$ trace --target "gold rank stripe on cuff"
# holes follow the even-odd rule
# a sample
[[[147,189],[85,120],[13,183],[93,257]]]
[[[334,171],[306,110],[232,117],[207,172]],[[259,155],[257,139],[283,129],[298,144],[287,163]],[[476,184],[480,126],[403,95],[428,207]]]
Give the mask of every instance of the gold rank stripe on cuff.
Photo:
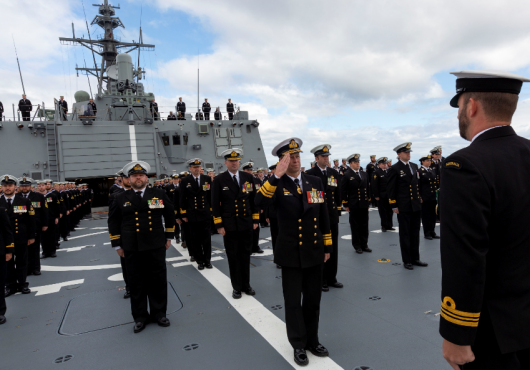
[[[167,233],[175,232],[175,227],[171,227],[173,228],[166,228],[165,231]]]
[[[110,237],[110,240],[115,240],[120,239],[121,235],[114,235],[114,236],[110,234],[109,233]]]
[[[457,325],[471,327],[478,327],[480,313],[473,313],[456,310],[456,306],[454,300],[449,297],[445,297],[441,304],[441,316],[446,320]]]
[[[218,224],[222,223],[222,218],[220,217],[214,217],[214,224]]]
[[[185,214],[186,212],[186,210],[182,209],[180,209],[181,214]]]
[[[323,239],[326,240],[328,239],[331,240],[331,233],[329,234],[323,234]]]
[[[396,200],[389,199],[389,204],[393,204],[396,203]]]
[[[329,246],[332,245],[332,240],[330,239],[324,239],[324,244],[325,246]]]
[[[254,213],[253,215],[252,213],[252,218],[255,220],[259,220],[260,218],[260,214],[258,213]]]
[[[268,198],[272,198],[272,196],[274,195],[269,192],[262,186],[257,192],[260,193],[264,196]]]
[[[14,243],[9,244],[11,245],[6,245],[6,248],[14,248]]]
[[[257,192],[261,192],[265,197],[271,198],[274,194],[277,188],[276,186],[272,186],[267,180],[260,188]]]

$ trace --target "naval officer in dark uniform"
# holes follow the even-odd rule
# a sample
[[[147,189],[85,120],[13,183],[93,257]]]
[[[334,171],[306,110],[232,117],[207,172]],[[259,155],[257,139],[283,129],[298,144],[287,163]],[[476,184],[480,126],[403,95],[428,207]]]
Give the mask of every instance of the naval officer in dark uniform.
[[[125,258],[130,287],[132,316],[135,322],[134,329],[135,334],[141,332],[149,321],[158,323],[159,326],[168,327],[170,323],[166,316],[167,304],[167,290],[166,251],[170,246],[174,236],[175,220],[173,205],[163,190],[146,187],[149,181],[147,175],[151,171],[148,163],[141,161],[134,161],[127,165],[123,170],[129,177],[132,189],[117,195],[110,208],[108,222],[110,238],[112,247],[117,250],[118,255]]]
[[[373,251],[367,246],[369,233],[368,226],[369,219],[370,193],[368,178],[368,174],[361,169],[360,164],[360,154],[356,153],[348,157],[347,160],[351,168],[346,170],[341,180],[341,197],[344,209],[349,213],[349,219],[351,234],[352,245],[358,254],[365,252],[371,253]]]
[[[19,110],[21,112],[23,121],[30,121],[32,108],[33,109],[31,101],[28,99],[26,99],[26,95],[22,95],[22,99],[20,100],[18,104]]]
[[[309,361],[305,350],[309,350],[315,356],[324,357],[329,355],[328,350],[320,344],[318,333],[322,287],[323,264],[329,259],[332,251],[332,240],[324,186],[320,178],[301,172],[300,157],[302,142],[299,138],[291,138],[280,143],[273,149],[272,154],[280,158],[275,174],[260,188],[256,195],[256,202],[259,207],[265,207],[273,201],[277,208],[279,231],[274,258],[275,263],[282,266],[282,283],[285,306],[285,318],[288,339],[294,350],[294,361],[304,367]]]
[[[53,182],[50,178],[37,182],[39,188],[44,188],[44,194],[45,200],[48,210],[48,228],[42,232],[42,254],[41,258],[51,257],[56,256],[56,250],[57,244],[56,237],[62,210],[61,203],[58,192],[55,191],[52,187]],[[34,275],[40,275],[40,270],[38,271],[33,271]]]
[[[178,116],[180,112],[180,116],[182,120],[185,120],[186,106],[185,102],[182,101],[182,97],[179,97],[179,102],[177,102],[177,114]]]
[[[210,118],[211,106],[207,99],[206,98],[203,104],[202,103],[202,107],[204,114],[204,118],[205,120],[209,120]]]
[[[212,185],[212,204],[214,223],[218,231],[222,235],[228,260],[231,281],[233,289],[232,295],[233,299],[240,299],[243,292],[248,295],[255,295],[256,293],[250,285],[250,259],[252,244],[252,231],[259,227],[259,212],[254,202],[255,191],[252,175],[238,170],[241,157],[242,149],[233,148],[224,151],[220,154],[225,158],[227,170],[214,178]]]
[[[511,124],[522,85],[530,79],[510,73],[481,71],[455,72],[457,93],[450,105],[458,108],[460,136],[471,142],[469,146],[450,155],[442,164],[440,207],[442,211],[441,226],[442,231],[441,246],[442,281],[440,333],[444,339],[443,354],[453,369],[480,370],[500,369],[507,370],[530,369],[530,270],[528,264],[530,260],[530,198],[527,193],[530,182],[530,168],[527,163],[530,156],[530,141],[517,135]]]
[[[373,195],[371,183],[373,178],[373,174],[377,167],[376,155],[371,155],[370,158],[370,162],[366,167],[366,172],[368,175],[368,181],[370,189],[369,190],[371,197],[371,203],[372,207],[377,207],[377,201]]]
[[[235,110],[234,105],[231,101],[231,99],[228,99],[228,102],[226,106],[229,117],[229,120],[233,120],[233,118]]]
[[[390,230],[395,230],[393,227],[393,213],[389,203],[388,194],[388,170],[387,165],[388,157],[382,157],[377,160],[378,167],[373,173],[371,183],[372,193],[377,202],[378,212],[380,216],[382,233]]]
[[[7,264],[13,257],[14,245],[14,241],[8,214],[6,208],[0,206],[0,325],[4,324],[7,321],[5,316],[7,307],[6,308],[5,293],[6,293],[4,287],[6,282]]]
[[[261,254],[265,252],[260,248],[259,244],[260,238],[260,227],[258,227],[253,230],[252,246],[251,253],[256,253]],[[241,165],[241,168],[243,171],[252,175],[253,171],[253,162],[246,162]],[[263,184],[259,179],[253,176],[253,182],[255,191],[259,190]],[[261,208],[260,212],[264,211]],[[260,218],[262,214],[260,213]]]
[[[5,287],[5,296],[7,297],[18,292],[25,294],[32,293],[28,287],[27,276],[28,245],[35,243],[35,212],[32,207],[31,202],[20,194],[15,192],[18,181],[14,176],[8,175],[4,175],[1,182],[3,190],[3,194],[0,198],[0,207],[7,209],[7,213],[9,217],[15,245],[13,258],[7,263],[7,277]]]
[[[61,113],[62,120],[67,121],[68,105],[68,103],[64,100],[64,96],[60,96],[60,98],[59,102],[58,102]]]
[[[419,194],[418,167],[416,164],[410,162],[411,143],[407,142],[399,145],[393,149],[398,155],[399,160],[394,164],[389,172],[388,192],[389,198],[389,203],[392,208],[393,212],[397,214],[399,226],[399,236],[402,259],[405,268],[409,270],[413,270],[413,265],[425,267],[429,264],[420,261],[419,246],[419,237],[421,222],[421,198]]]
[[[195,258],[199,270],[206,268],[211,269],[211,250],[212,252],[211,241],[210,224],[211,216],[211,184],[212,180],[209,176],[200,174],[203,159],[195,158],[187,162],[190,169],[190,174],[181,181],[180,190],[180,209],[182,213],[181,220],[188,224],[189,228],[188,248]]]
[[[437,203],[436,198],[437,183],[435,170],[430,167],[431,163],[431,155],[430,154],[420,158],[421,166],[419,170],[419,189],[421,201],[421,213],[424,235],[427,240],[440,239],[440,237],[435,233],[436,219],[436,207]]]
[[[329,218],[332,241],[332,251],[330,254],[330,258],[324,265],[322,290],[325,292],[329,291],[329,287],[339,288],[343,288],[343,284],[337,281],[338,261],[338,232],[339,216],[341,216],[342,205],[338,176],[339,178],[339,172],[329,166],[329,160],[331,145],[327,144],[315,146],[311,151],[315,157],[316,166],[305,172],[309,175],[315,176],[320,178],[324,187],[325,191],[326,204]]]

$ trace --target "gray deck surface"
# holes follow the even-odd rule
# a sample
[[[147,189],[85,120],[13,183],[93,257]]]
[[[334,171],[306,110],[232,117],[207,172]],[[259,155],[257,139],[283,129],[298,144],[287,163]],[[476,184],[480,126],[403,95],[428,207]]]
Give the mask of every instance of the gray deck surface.
[[[16,295],[7,298],[7,324],[0,326],[0,369],[256,369],[293,369],[292,365],[269,343],[193,265],[172,266],[184,259],[168,261],[169,310],[170,328],[164,328],[151,324],[140,334],[134,334],[129,301],[123,299],[123,281],[112,281],[108,278],[121,272],[118,255],[110,248],[105,218],[83,220],[69,241],[62,243],[57,258],[42,260],[43,268],[42,276],[29,276],[30,288],[41,287],[28,295]],[[420,251],[422,260],[429,263],[429,267],[406,271],[401,264],[397,232],[378,233],[370,232],[369,245],[374,253],[355,254],[349,239],[343,239],[351,234],[346,213],[339,224],[339,280],[346,286],[323,294],[321,303],[320,342],[329,349],[331,360],[344,369],[366,366],[374,370],[450,369],[441,355],[441,338],[438,333],[440,298],[441,273],[438,241],[421,240]],[[254,298],[280,319],[284,321],[284,310],[271,308],[282,304],[281,272],[272,261],[272,256],[256,256],[251,259],[251,284],[257,293]],[[103,266],[101,269],[73,271],[45,271],[47,266]],[[218,252],[213,265],[228,277],[228,266],[225,254]],[[270,228],[261,229],[262,249],[270,250]],[[370,212],[370,230],[380,230],[378,212],[374,208]],[[327,369],[310,356],[309,369]],[[216,234],[212,239],[214,247],[223,249],[222,237]],[[167,258],[182,257],[175,247],[168,249]],[[48,285],[74,281],[54,292]],[[59,365],[55,360],[68,355],[74,356]],[[198,344],[198,349],[186,351],[184,346]],[[88,246],[80,250],[66,251],[62,249]],[[377,262],[381,258],[391,259],[389,263]],[[285,327],[277,336],[285,338]],[[253,298],[243,295],[242,300]],[[100,234],[78,237],[94,233]]]

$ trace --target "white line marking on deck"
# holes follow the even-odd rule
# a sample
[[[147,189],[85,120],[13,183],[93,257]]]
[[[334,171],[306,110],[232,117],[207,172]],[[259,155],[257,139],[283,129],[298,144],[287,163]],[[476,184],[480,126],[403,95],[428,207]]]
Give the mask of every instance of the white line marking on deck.
[[[99,232],[88,234],[72,237],[69,238],[69,240],[71,240],[84,237],[89,236],[96,235],[100,234],[107,233],[107,231],[101,231],[103,232]]]
[[[136,141],[135,132],[135,126],[133,125],[129,125],[130,143],[131,149],[131,153],[132,161],[136,161],[138,160],[137,151]]]
[[[64,287],[74,285],[82,284],[84,283],[84,279],[78,279],[80,280],[76,280],[65,282],[53,284],[42,286],[34,287],[30,287],[31,291],[33,292],[37,291],[36,295],[34,296],[39,296],[59,292],[62,287]]]

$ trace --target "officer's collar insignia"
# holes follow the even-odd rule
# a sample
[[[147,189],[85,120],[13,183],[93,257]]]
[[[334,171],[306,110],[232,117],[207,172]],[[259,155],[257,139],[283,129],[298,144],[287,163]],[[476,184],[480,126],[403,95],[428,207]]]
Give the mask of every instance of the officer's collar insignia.
[[[323,151],[324,152],[329,152],[329,150],[327,146],[324,146]]]
[[[140,164],[136,164],[133,168],[133,170],[138,171],[144,170],[142,166]]]
[[[294,148],[298,148],[298,145],[294,139],[292,139],[289,145],[289,148],[293,149]]]
[[[232,151],[231,156],[232,157],[237,157],[238,154],[236,153],[238,152]]]

